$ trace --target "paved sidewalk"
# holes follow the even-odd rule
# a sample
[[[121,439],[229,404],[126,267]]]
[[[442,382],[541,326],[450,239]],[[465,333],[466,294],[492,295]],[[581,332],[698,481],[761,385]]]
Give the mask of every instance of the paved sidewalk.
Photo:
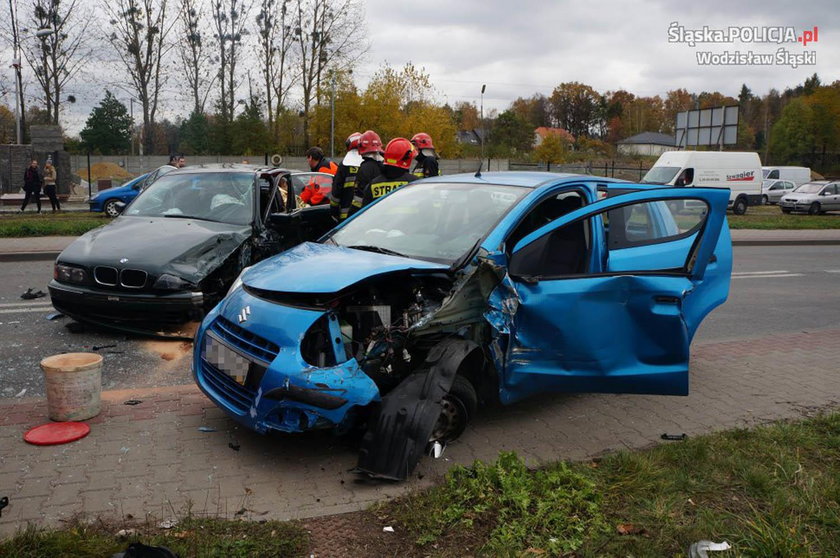
[[[10,503],[0,518],[0,536],[7,536],[27,522],[54,526],[77,512],[110,518],[167,519],[185,511],[190,504],[192,512],[253,519],[293,519],[352,511],[429,484],[454,465],[494,459],[500,450],[515,450],[533,466],[562,459],[581,460],[612,450],[644,447],[659,443],[662,432],[696,434],[810,414],[816,410],[840,408],[840,347],[825,340],[840,339],[840,328],[733,342],[697,344],[693,348],[690,397],[585,394],[544,397],[507,408],[481,412],[459,442],[448,447],[443,459],[423,458],[412,479],[402,484],[359,484],[349,470],[355,465],[356,453],[328,434],[262,437],[239,428],[192,386],[104,392],[102,414],[90,421],[92,431],[86,438],[71,444],[49,447],[30,446],[21,439],[26,429],[46,421],[46,402],[38,399],[0,403],[0,496],[9,496]],[[143,401],[134,407],[122,404],[131,398]],[[199,431],[200,426],[216,429],[210,432]]]

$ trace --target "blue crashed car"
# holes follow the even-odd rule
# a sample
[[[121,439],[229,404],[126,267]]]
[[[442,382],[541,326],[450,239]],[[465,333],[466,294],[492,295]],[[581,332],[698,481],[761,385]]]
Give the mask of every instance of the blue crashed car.
[[[120,204],[128,204],[136,198],[140,191],[145,179],[150,173],[146,173],[131,180],[121,186],[101,191],[89,200],[90,211],[95,212],[103,212],[109,217],[115,218],[120,215]]]
[[[634,184],[591,176],[509,172],[435,177],[404,186],[360,212],[316,242],[305,243],[244,270],[224,300],[207,315],[196,335],[193,365],[195,380],[205,394],[234,419],[257,432],[301,432],[316,429],[363,430],[358,471],[380,478],[405,479],[425,451],[435,452],[462,432],[480,402],[508,404],[545,392],[597,392],[687,395],[689,344],[703,318],[728,297],[732,255],[726,216],[728,189],[668,187]]]

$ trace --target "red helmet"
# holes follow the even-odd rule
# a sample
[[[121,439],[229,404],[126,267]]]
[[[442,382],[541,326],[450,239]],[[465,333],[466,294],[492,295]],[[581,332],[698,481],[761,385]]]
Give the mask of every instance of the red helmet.
[[[411,142],[418,150],[426,148],[430,149],[434,149],[434,147],[431,136],[426,133],[421,132],[416,134],[411,138]]]
[[[409,140],[402,138],[395,138],[390,141],[385,148],[384,157],[384,164],[405,169],[409,168],[414,158],[415,154],[414,148]]]
[[[371,130],[367,130],[360,136],[358,149],[360,155],[377,152],[382,153],[382,143],[378,134]]]
[[[353,149],[357,149],[359,146],[360,139],[362,135],[360,132],[354,132],[348,136],[345,142],[346,147],[348,151]]]

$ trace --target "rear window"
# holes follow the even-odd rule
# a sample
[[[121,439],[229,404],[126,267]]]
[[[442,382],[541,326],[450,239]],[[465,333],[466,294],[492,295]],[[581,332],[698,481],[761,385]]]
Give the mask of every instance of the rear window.
[[[672,180],[680,170],[680,167],[666,167],[662,166],[658,167],[654,166],[648,171],[642,180],[643,183],[662,184],[666,184]]]

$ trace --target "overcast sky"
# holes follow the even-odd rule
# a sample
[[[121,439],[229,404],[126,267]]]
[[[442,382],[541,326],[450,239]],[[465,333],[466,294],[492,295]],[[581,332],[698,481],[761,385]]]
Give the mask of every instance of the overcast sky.
[[[540,93],[547,95],[562,81],[580,81],[600,91],[625,89],[637,95],[662,95],[668,90],[681,87],[693,92],[715,90],[735,97],[744,82],[757,94],[797,85],[816,71],[825,83],[840,79],[840,11],[837,0],[799,2],[768,0],[743,2],[712,0],[685,3],[662,0],[623,2],[616,0],[562,2],[547,0],[433,0],[406,2],[387,0],[364,1],[369,52],[353,71],[360,86],[385,62],[398,67],[410,61],[426,70],[437,89],[437,101],[453,103],[464,101],[479,104],[481,84],[487,85],[484,101],[485,110],[504,110],[515,98]],[[673,21],[688,29],[774,26],[793,27],[798,35],[817,26],[819,41],[809,45],[764,43],[689,44],[669,43],[668,29]],[[786,65],[701,66],[697,61],[698,51],[775,54],[780,47],[793,54],[811,53],[816,63],[793,68]],[[99,71],[92,75],[90,88],[74,92],[80,101],[67,109],[63,123],[69,132],[78,133],[92,106],[101,99],[104,87],[113,81],[113,72]],[[169,82],[163,116],[182,115],[177,83]],[[7,47],[0,57],[1,66],[0,90],[11,86],[10,56]],[[34,94],[38,88],[30,76],[26,92]],[[9,94],[1,102],[12,103],[13,97]],[[29,2],[20,0],[21,11]]]

